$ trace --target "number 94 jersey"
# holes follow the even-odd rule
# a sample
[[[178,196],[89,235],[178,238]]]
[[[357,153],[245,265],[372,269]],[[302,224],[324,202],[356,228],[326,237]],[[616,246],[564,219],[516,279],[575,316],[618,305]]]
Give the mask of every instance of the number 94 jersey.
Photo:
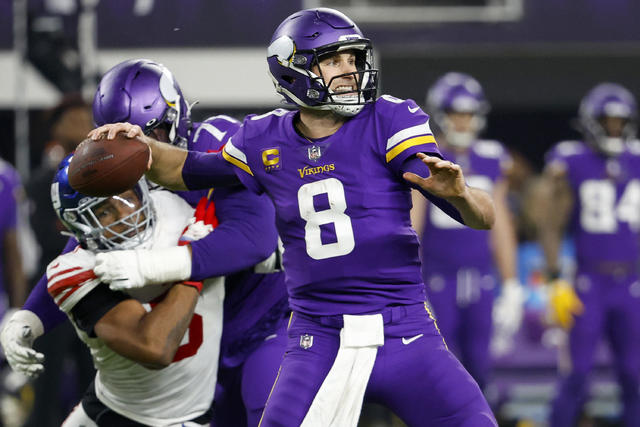
[[[424,301],[424,287],[421,280],[417,238],[410,224],[409,211],[411,205],[409,187],[399,171],[403,161],[419,152],[440,155],[428,123],[429,117],[411,100],[402,100],[385,95],[345,122],[339,130],[328,137],[312,142],[295,131],[294,122],[297,112],[278,109],[260,116],[247,116],[242,127],[224,147],[223,157],[238,168],[238,177],[250,190],[267,193],[274,203],[277,214],[277,227],[285,248],[283,259],[291,309],[314,315],[350,314],[372,312],[392,304],[408,304]]]
[[[579,264],[594,266],[598,263],[617,262],[635,264],[640,256],[638,241],[640,226],[640,142],[634,141],[623,153],[616,157],[607,157],[597,152],[586,143],[575,141],[564,141],[553,147],[546,156],[547,166],[564,170],[574,198],[574,208],[571,221],[571,231],[575,239],[576,253]]]

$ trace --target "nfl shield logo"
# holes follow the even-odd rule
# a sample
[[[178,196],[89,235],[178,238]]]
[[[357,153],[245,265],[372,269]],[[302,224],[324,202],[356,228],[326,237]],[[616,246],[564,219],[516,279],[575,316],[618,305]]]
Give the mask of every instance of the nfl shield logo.
[[[309,160],[317,161],[322,155],[321,148],[318,146],[316,146],[315,145],[308,148],[308,156]]]
[[[313,344],[313,336],[306,334],[300,336],[300,347],[306,350],[307,349],[311,348]]]

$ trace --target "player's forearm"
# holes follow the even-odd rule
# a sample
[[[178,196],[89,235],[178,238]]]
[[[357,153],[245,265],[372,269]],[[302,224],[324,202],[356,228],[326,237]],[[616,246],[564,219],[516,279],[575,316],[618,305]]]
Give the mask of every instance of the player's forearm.
[[[553,175],[553,172],[546,172],[542,179],[537,192],[533,194],[535,205],[540,213],[535,219],[540,244],[543,250],[547,271],[555,275],[559,273],[559,257],[564,228],[569,217],[572,206],[572,199],[565,182],[559,177]]]
[[[9,303],[11,307],[19,307],[24,303],[27,292],[27,287],[26,280],[22,266],[22,260],[20,254],[20,249],[18,245],[16,229],[6,231],[4,242],[4,251],[5,264],[8,288]]]
[[[225,187],[229,186],[240,185],[241,183],[236,174],[236,168],[223,157],[222,152],[208,153],[189,151],[182,170],[182,178],[185,184],[190,190],[206,189],[213,187]]]
[[[198,298],[198,291],[191,286],[175,285],[170,289],[161,302],[154,306],[150,312],[146,312],[136,300],[128,300],[121,303],[103,317],[95,326],[95,332],[112,350],[125,357],[153,369],[162,369],[171,363],[191,321]],[[128,318],[132,313],[139,312]]]
[[[160,304],[154,307],[152,311],[145,315],[140,323],[142,335],[150,345],[149,349],[151,358],[150,362],[160,367],[166,367],[171,363],[192,319],[199,294],[194,287],[175,284]]]
[[[459,212],[465,224],[471,228],[480,229],[490,229],[493,225],[495,221],[495,211],[493,203],[490,196],[487,192],[471,187],[466,187],[464,193],[459,196],[451,197],[446,198]]]
[[[191,242],[192,252],[192,261],[191,276],[192,280],[202,280],[209,277],[224,276],[249,268],[268,257],[277,248],[277,234],[275,226],[275,210],[270,200],[264,195],[260,196],[241,187],[236,187],[232,189],[221,188],[216,190],[214,197],[216,212],[220,224],[213,232],[201,239]]]
[[[42,321],[45,333],[49,331],[67,320],[67,316],[58,307],[47,291],[47,278],[44,274],[32,290],[23,306],[23,310],[28,310],[34,313]]]
[[[67,316],[58,307],[47,291],[47,278],[45,273],[31,291],[23,305],[23,309],[31,311],[41,320],[44,327],[44,332],[46,333],[60,324],[68,320]],[[70,237],[61,253],[67,253],[77,246],[77,241]]]
[[[546,228],[539,231],[539,242],[543,251],[545,262],[547,272],[555,276],[559,273],[560,269],[559,264],[559,257],[561,242],[562,241],[561,234],[556,230]]]
[[[512,216],[507,204],[507,187],[505,182],[499,181],[496,185],[493,194],[493,198],[495,209],[495,222],[491,232],[491,239],[494,257],[497,268],[504,283],[507,279],[513,279],[517,278],[516,256],[517,252],[517,239]]]
[[[146,141],[149,145],[152,153],[152,164],[150,169],[146,174],[148,179],[166,188],[174,190],[188,190],[182,178],[182,169],[187,156],[187,151],[171,145],[154,140],[146,137]]]

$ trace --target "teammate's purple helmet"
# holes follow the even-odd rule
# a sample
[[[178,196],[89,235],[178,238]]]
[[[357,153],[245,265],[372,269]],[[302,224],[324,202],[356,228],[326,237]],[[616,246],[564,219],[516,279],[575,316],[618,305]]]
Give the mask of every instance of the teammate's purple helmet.
[[[613,83],[601,83],[592,88],[582,100],[579,109],[579,126],[587,141],[595,144],[597,148],[609,155],[619,154],[624,148],[626,142],[636,137],[637,104],[633,95],[621,85]],[[626,120],[620,136],[611,136],[601,122],[604,117],[618,117]]]
[[[366,102],[373,102],[376,97],[378,70],[373,68],[372,43],[362,33],[353,21],[340,12],[327,8],[318,8],[299,11],[286,18],[275,31],[268,48],[267,56],[270,74],[272,78],[277,92],[281,94],[288,103],[311,108],[329,110],[348,116],[357,114]],[[325,85],[322,75],[316,75],[311,70],[323,55],[330,54],[345,50],[351,50],[355,53],[357,71],[351,74],[357,77],[358,87],[356,91],[338,96],[329,91],[330,81]]]
[[[480,83],[475,79],[467,74],[456,72],[449,72],[442,76],[432,85],[427,94],[426,104],[430,112],[436,114],[450,112],[463,112],[481,115],[486,115],[489,110],[489,106]]]
[[[100,82],[93,101],[93,115],[95,124],[99,126],[107,123],[128,122],[140,126],[145,134],[162,125],[166,126],[171,144],[185,146],[191,127],[190,109],[183,96],[179,86],[168,69],[162,65],[147,59],[132,59],[120,63],[105,73]]]
[[[430,88],[427,93],[426,100],[427,112],[433,115],[437,125],[441,128],[446,135],[447,141],[453,145],[462,146],[468,146],[484,128],[486,123],[486,116],[490,107],[480,83],[474,78],[466,74],[457,72],[449,72],[438,79]],[[472,130],[468,132],[456,132],[447,118],[447,113],[473,113]]]

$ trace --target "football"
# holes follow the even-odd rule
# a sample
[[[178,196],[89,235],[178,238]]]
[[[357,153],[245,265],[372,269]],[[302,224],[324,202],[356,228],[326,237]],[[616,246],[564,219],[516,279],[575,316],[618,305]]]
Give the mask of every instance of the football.
[[[107,197],[121,193],[133,187],[147,170],[150,156],[150,148],[143,142],[136,138],[127,138],[124,133],[119,133],[112,141],[105,138],[95,141],[88,139],[81,142],[76,149],[69,165],[68,174],[71,187],[82,194],[98,197]]]

